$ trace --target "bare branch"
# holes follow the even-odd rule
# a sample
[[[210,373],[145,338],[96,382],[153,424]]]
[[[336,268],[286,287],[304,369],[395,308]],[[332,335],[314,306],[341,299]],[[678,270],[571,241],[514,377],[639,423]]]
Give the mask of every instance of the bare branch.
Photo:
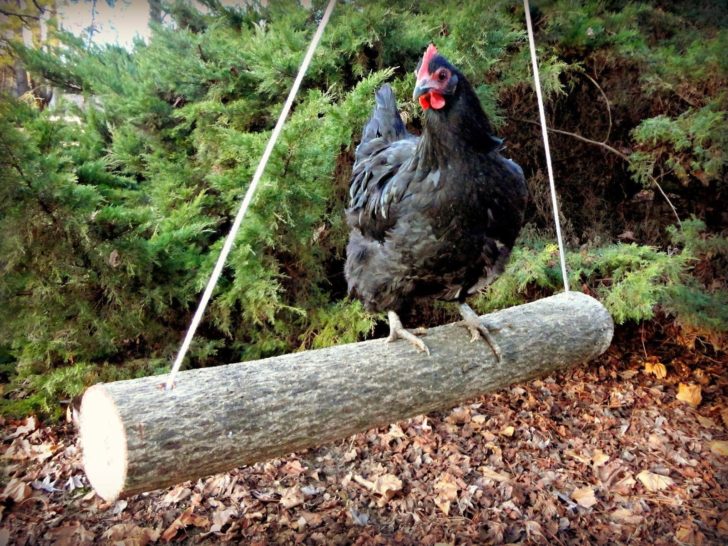
[[[655,177],[651,175],[648,175],[651,180],[656,186],[668,204],[671,208],[677,220],[679,226],[682,231],[682,225],[681,220],[676,209],[659,183]]]
[[[561,134],[577,139],[589,144],[599,146],[618,156],[625,161],[630,162],[629,157],[615,148],[603,142],[597,141],[587,138],[575,133],[548,127],[547,130],[554,133]],[[540,123],[536,121],[510,117],[509,119],[518,122],[532,124],[540,127]]]
[[[45,13],[46,9],[37,2],[37,0],[32,0],[33,3],[40,13],[41,15]]]
[[[595,79],[585,72],[582,72],[582,76],[583,75],[593,83],[601,94],[605,101],[607,109],[608,121],[609,125],[608,128],[607,133],[601,142],[606,143],[611,135],[612,123],[611,106],[608,98],[606,94],[601,87],[596,81]]]
[[[629,157],[615,148],[603,142],[593,140],[572,132],[547,127],[547,130],[554,133],[566,135],[586,143],[598,146],[618,156],[627,163],[631,165],[631,161]],[[678,225],[682,230],[682,225],[680,217],[675,207],[655,177],[650,174],[649,177],[672,210],[677,220]],[[540,127],[540,122],[510,117],[512,121],[520,122],[535,125]]]
[[[40,20],[41,17],[28,14],[12,12],[6,10],[0,7],[0,14],[4,15],[8,17],[16,17],[20,19],[24,24],[29,24],[29,21],[26,21],[26,19],[35,20]]]

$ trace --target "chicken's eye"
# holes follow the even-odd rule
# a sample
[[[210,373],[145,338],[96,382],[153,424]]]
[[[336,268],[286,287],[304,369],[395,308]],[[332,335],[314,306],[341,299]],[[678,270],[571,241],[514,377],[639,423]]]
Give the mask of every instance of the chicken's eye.
[[[447,70],[442,70],[440,71],[439,71],[437,76],[438,80],[442,82],[446,80],[447,80],[449,75]]]

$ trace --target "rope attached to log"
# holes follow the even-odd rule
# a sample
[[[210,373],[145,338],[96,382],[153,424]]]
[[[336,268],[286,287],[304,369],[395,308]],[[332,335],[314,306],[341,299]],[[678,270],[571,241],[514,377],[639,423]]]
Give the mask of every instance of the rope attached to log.
[[[534,79],[534,84],[537,96],[538,105],[543,139],[544,143],[546,160],[555,226],[559,251],[564,288],[566,292],[570,291],[566,265],[565,249],[563,241],[560,222],[558,202],[554,179],[545,113],[539,74],[535,43],[530,12],[529,0],[524,0],[524,5],[531,59]]]
[[[231,229],[226,238],[222,249],[194,316],[166,382],[164,389],[168,390],[174,385],[174,381],[205,311],[232,247],[236,236],[276,143],[308,67],[335,5],[336,0],[329,0],[328,4],[299,69],[298,73],[250,184],[238,211]]]

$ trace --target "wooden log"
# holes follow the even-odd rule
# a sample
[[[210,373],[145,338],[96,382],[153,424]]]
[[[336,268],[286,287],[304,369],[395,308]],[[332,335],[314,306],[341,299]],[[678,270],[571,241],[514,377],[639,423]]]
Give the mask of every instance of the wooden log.
[[[613,336],[613,321],[604,307],[592,297],[572,291],[490,314],[482,317],[502,351],[502,361],[498,364],[485,342],[469,342],[469,332],[455,323],[428,330],[426,340],[432,354],[428,357],[403,341],[388,343],[381,339],[291,354],[256,361],[182,372],[172,390],[164,392],[162,376],[95,385],[86,391],[81,405],[80,432],[85,470],[92,486],[106,501],[224,471],[349,436],[354,433],[438,409],[449,408],[469,398],[573,364],[586,362],[607,350]]]

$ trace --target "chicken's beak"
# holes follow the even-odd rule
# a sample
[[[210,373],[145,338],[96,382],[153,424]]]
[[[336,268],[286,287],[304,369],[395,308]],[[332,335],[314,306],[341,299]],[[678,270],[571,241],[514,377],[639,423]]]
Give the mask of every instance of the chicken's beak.
[[[413,95],[413,100],[417,100],[421,96],[427,93],[432,90],[432,86],[430,81],[427,77],[418,82],[414,90]]]

